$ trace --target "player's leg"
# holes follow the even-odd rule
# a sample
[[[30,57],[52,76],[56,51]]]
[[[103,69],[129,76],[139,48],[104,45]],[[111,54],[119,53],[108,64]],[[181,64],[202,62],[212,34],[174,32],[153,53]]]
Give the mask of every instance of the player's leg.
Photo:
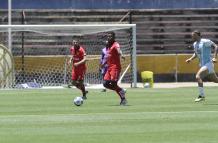
[[[105,73],[103,85],[105,88],[112,90],[116,90],[117,84],[114,82],[112,81],[116,81],[114,75],[114,71],[113,73],[112,69],[108,69],[106,73]]]
[[[122,88],[119,86],[118,87],[117,81],[111,81],[111,84],[114,90],[115,92],[116,90],[116,92],[119,96],[121,100],[120,105],[126,105],[127,103],[126,96],[125,95],[126,91]]]
[[[83,99],[87,99],[87,95],[88,91],[86,91],[84,83],[84,80],[79,80],[76,87],[82,91],[83,96],[82,97]]]
[[[104,76],[103,86],[108,89],[113,90],[114,90],[113,86],[111,84],[111,79],[110,70],[107,70]]]
[[[77,76],[74,69],[72,69],[71,76],[71,80],[69,84],[68,82],[68,88],[72,88],[71,87],[76,85]]]
[[[104,84],[104,77],[106,73],[107,69],[106,71],[106,67],[101,74],[102,76],[102,80]],[[105,86],[102,90],[102,92],[106,92],[106,89]]]
[[[103,82],[103,86],[108,89],[112,90],[116,90],[115,89],[114,85],[111,84],[111,80],[104,80]]]
[[[74,70],[72,70],[71,84],[72,85],[76,87],[77,87],[77,83],[78,85],[77,80],[78,76]]]
[[[83,80],[79,80],[75,81],[77,80],[72,80],[72,85],[73,85],[80,90],[81,90],[82,94],[83,94],[82,98],[85,99],[87,99],[87,96],[86,96],[88,92],[88,91],[85,90],[85,88]]]
[[[87,95],[88,91],[86,91],[84,83],[84,78],[86,70],[87,69],[82,69],[84,70],[79,71],[78,75],[78,79],[79,83],[78,86],[82,92],[83,96],[82,97],[83,99],[87,99]]]
[[[205,98],[204,90],[203,85],[203,78],[207,76],[208,74],[208,68],[205,66],[204,66],[200,68],[196,75],[196,79],[198,83],[199,95],[195,100],[195,102],[203,101]]]
[[[126,105],[127,103],[126,96],[125,98],[125,93],[126,93],[124,89],[120,88],[117,84],[117,81],[109,80],[105,80],[103,85],[108,89],[116,91],[116,92],[119,96],[121,100],[120,105]]]
[[[215,72],[210,74],[209,73],[208,79],[213,82],[218,83],[218,78]]]
[[[120,70],[114,69],[112,70],[111,71],[111,84],[116,92],[119,96],[121,100],[120,105],[126,105],[127,103],[126,96],[125,98],[125,93],[126,93],[124,89],[118,86],[117,81],[119,80]]]
[[[79,91],[80,89],[83,95],[82,97],[83,99],[87,99],[86,93],[87,95],[88,91],[85,90],[84,81],[85,70],[83,71],[73,71],[72,74],[72,85],[73,85],[79,89]]]
[[[121,100],[121,104],[124,105],[126,105],[127,102],[125,96],[125,91],[117,85],[117,83],[119,76],[119,71],[117,70],[112,69],[108,69],[104,77],[104,79],[103,86],[108,89],[116,91],[119,96]]]
[[[215,72],[214,68],[214,64],[212,62],[205,65],[207,66],[209,72],[208,79],[213,82],[218,83],[218,78]]]

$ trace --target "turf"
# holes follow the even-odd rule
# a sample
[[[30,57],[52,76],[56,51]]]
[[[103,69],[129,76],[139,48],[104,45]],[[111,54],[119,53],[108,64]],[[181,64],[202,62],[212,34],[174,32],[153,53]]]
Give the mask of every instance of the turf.
[[[13,90],[1,90],[0,95],[0,143],[217,143],[218,139],[218,102],[217,87],[207,87],[205,91],[207,94],[206,102],[196,103],[193,102],[197,94],[197,88],[152,89],[128,89],[127,97],[128,101],[128,106],[119,106],[119,98],[115,93],[110,91],[105,93],[98,90],[89,90],[88,99],[82,106],[78,107],[72,104],[73,98],[80,95],[79,91],[75,89],[67,89]]]

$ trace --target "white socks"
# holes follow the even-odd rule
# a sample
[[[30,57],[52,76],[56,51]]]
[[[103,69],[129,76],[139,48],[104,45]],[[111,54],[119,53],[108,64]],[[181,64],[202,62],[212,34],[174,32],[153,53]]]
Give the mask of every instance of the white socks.
[[[199,93],[199,95],[204,97],[205,95],[204,96],[204,91],[203,87],[198,87],[200,95]]]

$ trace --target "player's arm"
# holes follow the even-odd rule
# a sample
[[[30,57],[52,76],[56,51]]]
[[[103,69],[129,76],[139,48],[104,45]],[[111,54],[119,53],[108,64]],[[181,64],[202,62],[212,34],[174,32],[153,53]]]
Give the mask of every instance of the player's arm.
[[[196,53],[194,53],[190,58],[185,61],[188,63],[190,62],[197,57]]]
[[[82,60],[76,63],[74,63],[74,65],[75,67],[86,62],[87,61],[86,54],[84,54],[84,56]]]
[[[72,64],[74,59],[73,58],[73,48],[71,46],[70,51],[70,58],[67,63],[69,65],[71,65]]]
[[[117,49],[118,53],[123,60],[125,60],[125,58],[119,46]]]
[[[212,47],[214,47],[214,54],[212,60],[212,62],[216,63],[217,61],[216,57],[217,59],[217,54],[218,46],[214,43],[212,43]]]
[[[71,64],[73,60],[73,56],[72,55],[68,61],[68,65],[70,65]]]

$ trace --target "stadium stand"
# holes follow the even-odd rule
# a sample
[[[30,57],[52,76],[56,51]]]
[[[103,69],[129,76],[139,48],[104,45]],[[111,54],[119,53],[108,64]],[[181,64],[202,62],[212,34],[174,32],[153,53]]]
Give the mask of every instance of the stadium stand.
[[[24,10],[25,14],[25,24],[62,24],[105,23],[137,23],[137,53],[140,54],[159,54],[182,53],[192,53],[191,43],[191,39],[190,32],[197,29],[203,32],[204,37],[209,38],[217,43],[218,41],[216,40],[218,36],[217,32],[218,18],[218,9],[175,9],[171,10],[167,9],[157,10],[147,10],[143,9],[139,10],[113,10],[66,10],[46,9],[40,10],[38,9]],[[28,36],[27,32],[26,38],[32,37],[32,39],[26,39],[25,48],[44,47],[50,48],[51,43],[56,42],[56,49],[62,51],[59,47],[65,46],[57,43],[59,41],[56,39],[46,39],[46,37],[43,37],[44,40],[36,42],[35,41],[33,46],[34,36]],[[12,24],[22,24],[22,10],[13,10],[12,15]],[[7,24],[7,10],[1,10],[0,13],[1,19],[0,24]],[[20,48],[20,41],[15,39],[14,47]],[[39,50],[38,54],[43,54]],[[16,48],[12,49],[16,51]],[[66,42],[67,46],[69,43]]]
[[[114,12],[102,10],[98,11],[92,10],[79,10],[75,11],[67,10],[42,10],[35,9],[31,10],[13,10],[12,17],[12,24],[22,24],[22,14],[25,13],[25,19],[23,23],[28,24],[90,24],[118,23],[128,23],[128,11],[119,10]],[[46,54],[49,53],[52,55],[54,53],[60,53],[60,55],[66,54],[66,50],[68,50],[72,37],[58,37],[58,36],[54,38],[43,35],[32,34],[25,31],[25,55],[43,55],[44,49],[50,50],[52,52],[46,52]],[[19,55],[21,52],[21,33],[15,36],[13,40],[13,50],[15,55]],[[2,19],[1,24],[7,24],[7,12],[2,10],[1,15]],[[84,45],[87,41],[83,41]],[[98,44],[97,47],[102,48]],[[40,35],[40,40],[38,40]]]
[[[205,35],[203,36],[209,38],[216,42],[217,33],[217,27],[216,29],[218,15],[217,14],[217,9],[186,9],[184,10],[140,10],[132,12],[132,21],[137,24],[137,52],[140,53],[188,53],[192,52],[192,48],[190,47],[191,43],[191,39],[190,32],[197,29],[201,31]]]

